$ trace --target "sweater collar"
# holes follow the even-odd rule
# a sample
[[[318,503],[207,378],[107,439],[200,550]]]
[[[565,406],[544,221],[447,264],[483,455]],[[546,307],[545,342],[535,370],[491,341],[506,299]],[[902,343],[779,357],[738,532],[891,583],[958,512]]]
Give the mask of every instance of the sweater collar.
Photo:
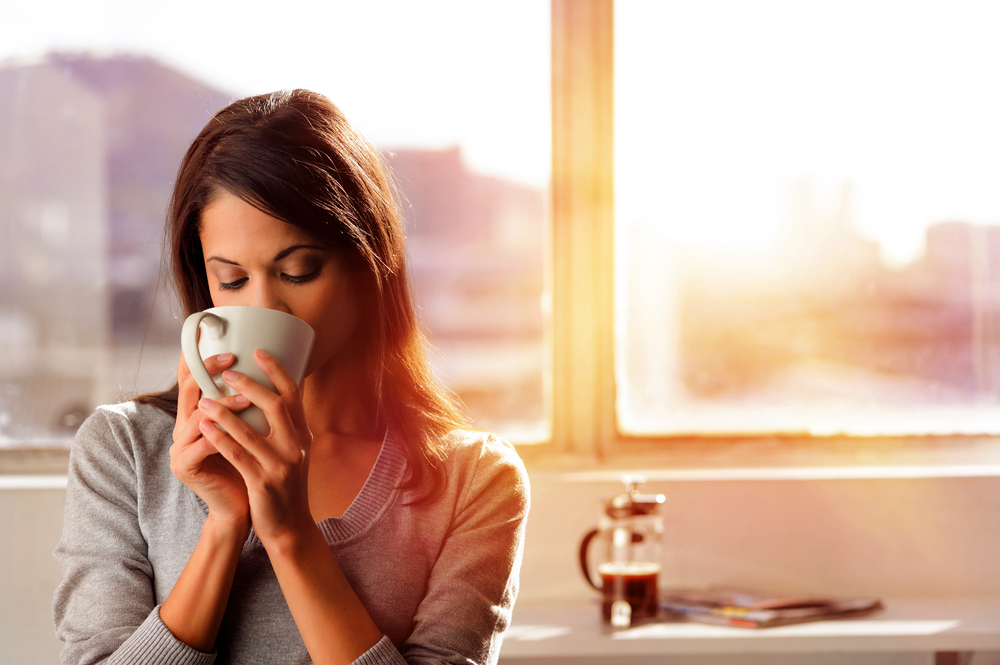
[[[364,485],[351,504],[341,517],[332,517],[324,519],[318,524],[327,542],[344,541],[359,535],[373,525],[390,506],[402,481],[406,460],[398,440],[391,432],[387,431],[380,452]]]

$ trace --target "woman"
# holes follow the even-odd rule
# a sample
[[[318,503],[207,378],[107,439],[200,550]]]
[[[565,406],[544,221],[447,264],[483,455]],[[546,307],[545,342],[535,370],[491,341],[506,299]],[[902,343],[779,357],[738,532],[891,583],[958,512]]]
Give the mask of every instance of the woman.
[[[185,314],[222,305],[250,305],[286,311],[310,323],[318,335],[301,392],[277,361],[258,350],[254,359],[278,388],[274,393],[231,370],[223,378],[238,394],[217,401],[202,398],[182,358],[174,390],[99,409],[80,429],[72,450],[63,537],[56,552],[65,578],[55,595],[55,620],[65,663],[393,663],[494,662],[514,603],[528,500],[525,470],[510,446],[490,435],[461,430],[461,417],[429,373],[408,290],[400,216],[377,152],[324,96],[299,90],[239,100],[217,114],[194,141],[180,167],[167,223],[173,271]],[[250,403],[263,409],[272,430],[265,438],[234,415]],[[207,359],[209,372],[222,372],[234,362],[231,355]]]

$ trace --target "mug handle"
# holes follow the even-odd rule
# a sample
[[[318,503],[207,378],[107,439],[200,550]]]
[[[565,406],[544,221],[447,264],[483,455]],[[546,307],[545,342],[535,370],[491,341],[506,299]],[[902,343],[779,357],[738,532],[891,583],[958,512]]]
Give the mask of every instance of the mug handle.
[[[590,542],[600,533],[596,528],[587,533],[582,540],[580,547],[579,560],[583,576],[592,587],[598,591],[602,591],[602,587],[594,582],[591,576],[588,561],[588,553]]]
[[[182,328],[181,341],[182,352],[192,376],[206,397],[217,400],[224,396],[205,367],[198,348],[198,332],[200,324],[204,321],[209,334],[216,340],[225,334],[228,322],[223,318],[210,312],[201,311],[191,314],[185,321]]]

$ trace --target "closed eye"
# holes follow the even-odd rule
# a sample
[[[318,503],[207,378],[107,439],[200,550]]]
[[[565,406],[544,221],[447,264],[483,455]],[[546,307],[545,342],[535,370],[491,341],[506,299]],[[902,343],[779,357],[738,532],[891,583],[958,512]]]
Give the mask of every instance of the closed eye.
[[[219,282],[219,289],[223,291],[233,291],[238,290],[248,281],[248,277],[244,277],[237,280],[230,282]]]
[[[308,283],[318,278],[322,271],[322,266],[309,273],[302,275],[297,275],[281,273],[281,278],[285,281],[292,284],[303,284]],[[221,291],[236,291],[243,287],[247,282],[249,277],[246,276],[229,282],[220,282],[218,286]]]
[[[286,281],[295,284],[302,284],[310,282],[316,279],[320,274],[323,268],[319,268],[305,275],[294,275],[282,273],[282,278]]]

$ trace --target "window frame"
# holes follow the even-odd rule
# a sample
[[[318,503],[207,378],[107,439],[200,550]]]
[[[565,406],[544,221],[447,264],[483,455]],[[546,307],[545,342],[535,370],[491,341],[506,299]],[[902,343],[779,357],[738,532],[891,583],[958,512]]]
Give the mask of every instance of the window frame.
[[[553,451],[559,454],[571,453],[601,459],[616,437],[613,327],[614,323],[613,277],[614,269],[613,180],[613,0],[552,0],[552,163],[551,266],[549,272],[552,302],[551,335],[552,369],[551,422]]]
[[[551,441],[542,444],[517,446],[523,457],[545,468],[597,464],[654,467],[839,467],[856,469],[860,466],[887,467],[997,463],[1000,459],[1000,437],[923,435],[901,436],[823,436],[779,433],[738,436],[712,433],[647,435],[622,433],[617,417],[614,283],[615,277],[614,178],[614,13],[613,0],[552,0],[552,170],[550,247],[547,280],[551,297],[551,319],[547,333],[551,355]]]

